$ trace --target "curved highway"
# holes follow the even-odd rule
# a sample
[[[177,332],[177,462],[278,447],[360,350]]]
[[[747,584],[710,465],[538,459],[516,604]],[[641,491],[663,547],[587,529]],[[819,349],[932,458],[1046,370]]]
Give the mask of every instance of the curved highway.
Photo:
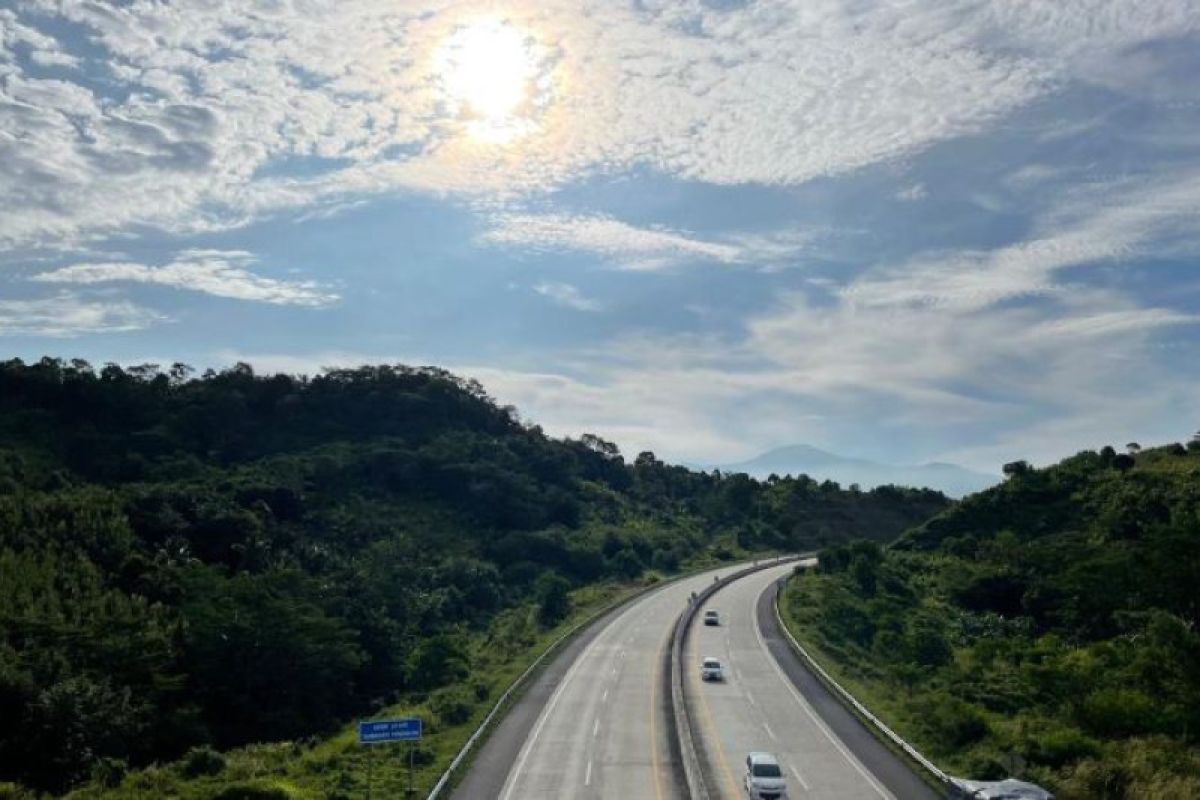
[[[673,800],[684,798],[667,715],[669,692],[666,682],[665,661],[668,636],[691,593],[713,582],[717,570],[672,583],[636,601],[616,614],[582,649],[557,683],[528,734],[496,795],[503,800],[531,800],[539,798],[615,798],[623,800]]]
[[[452,797],[533,800],[544,798],[613,798],[617,800],[685,800],[687,793],[672,727],[666,661],[669,636],[690,595],[713,583],[714,576],[739,569],[733,565],[668,584],[613,612],[583,634],[548,666],[485,744]],[[685,645],[685,690],[694,737],[712,798],[743,798],[742,763],[750,750],[768,750],[779,756],[789,783],[789,797],[835,800],[922,800],[937,796],[816,682],[778,635],[773,618],[772,584],[794,568],[792,563],[755,572],[721,589],[701,608]],[[703,656],[716,656],[726,667],[725,683],[702,683],[698,674]],[[702,612],[711,608],[721,612],[721,626],[702,625]]]
[[[780,759],[788,784],[789,796],[833,800],[884,800],[937,797],[935,793],[816,683],[778,636],[774,618],[772,584],[794,568],[791,564],[753,573],[718,591],[700,610],[718,609],[722,623],[714,628],[703,624],[699,615],[687,640],[685,693],[708,786],[715,797],[745,798],[742,782],[745,757],[751,751],[770,751]],[[698,669],[702,657],[717,657],[725,667],[725,682],[702,682]]]

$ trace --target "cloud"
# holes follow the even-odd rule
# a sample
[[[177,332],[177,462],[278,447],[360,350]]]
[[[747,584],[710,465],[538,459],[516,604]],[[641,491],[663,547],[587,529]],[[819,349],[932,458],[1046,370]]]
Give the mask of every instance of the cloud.
[[[909,307],[926,305],[961,311],[979,310],[1007,300],[1060,294],[1067,290],[1060,276],[1065,269],[1121,264],[1146,255],[1167,256],[1190,250],[1200,243],[1200,171],[1178,170],[1171,174],[1156,173],[1137,181],[1122,181],[1110,186],[1092,186],[1069,192],[1036,221],[1029,238],[991,250],[969,250],[918,257],[902,264],[882,267],[840,290],[843,298],[857,307]]]
[[[245,251],[191,250],[179,253],[173,262],[157,267],[128,261],[82,263],[38,274],[32,280],[45,283],[88,285],[117,282],[157,284],[226,298],[280,305],[323,307],[337,301],[339,296],[329,292],[313,281],[282,281],[256,275],[245,268],[257,261],[253,255]]]
[[[485,243],[514,246],[543,251],[570,250],[593,252],[620,263],[631,269],[653,269],[665,266],[681,259],[697,259],[727,263],[739,260],[740,250],[737,246],[694,238],[682,233],[665,229],[637,227],[606,216],[543,214],[539,215],[503,215],[496,218],[492,226],[481,238]]]
[[[551,282],[543,282],[534,287],[535,292],[550,299],[556,303],[576,310],[593,312],[602,310],[602,304],[595,300],[584,296],[577,287],[565,283]]]
[[[917,182],[896,192],[895,196],[898,200],[911,202],[921,200],[928,197],[928,191],[923,183]]]
[[[480,241],[487,244],[518,248],[532,252],[572,251],[594,253],[623,269],[633,271],[656,271],[689,262],[708,262],[724,264],[752,264],[770,267],[790,264],[821,233],[817,231],[786,231],[769,234],[733,234],[721,239],[703,239],[685,232],[658,227],[640,227],[603,215],[507,214],[493,217],[490,228],[481,235]]]
[[[792,185],[916,153],[939,142],[983,130],[1014,110],[1074,80],[1108,80],[1095,65],[1152,40],[1195,32],[1200,14],[1191,0],[1149,0],[1132,12],[1119,0],[1025,0],[1000,6],[952,3],[950,8],[773,0],[731,7],[657,1],[625,6],[597,0],[511,0],[502,18],[537,42],[531,85],[518,139],[500,146],[469,137],[474,122],[455,105],[439,48],[482,13],[450,0],[398,4],[353,0],[258,4],[102,4],[30,0],[4,12],[0,53],[0,247],[57,243],[151,226],[174,232],[201,232],[237,226],[283,211],[300,211],[398,190],[513,199],[595,174],[645,169],[707,183]]]
[[[88,300],[71,293],[61,293],[52,297],[16,300],[0,300],[0,336],[31,336],[64,338],[90,334],[111,333],[135,331],[165,320],[164,316],[125,300]]]

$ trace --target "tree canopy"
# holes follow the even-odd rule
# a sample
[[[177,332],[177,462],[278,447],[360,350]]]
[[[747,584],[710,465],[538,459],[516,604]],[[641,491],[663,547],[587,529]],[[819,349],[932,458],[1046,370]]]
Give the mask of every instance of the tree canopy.
[[[485,635],[508,612],[527,607],[535,624],[552,625],[570,611],[570,590],[595,581],[634,579],[648,568],[669,572],[698,557],[729,558],[738,552],[816,547],[852,536],[890,537],[948,506],[937,492],[886,487],[858,495],[804,477],[761,483],[744,476],[689,471],[644,453],[628,464],[615,445],[594,436],[555,440],[490,399],[479,384],[431,367],[384,365],[327,371],[317,376],[257,375],[245,364],[197,375],[187,365],[123,367],[45,359],[0,363],[0,677],[0,779],[56,793],[105,770],[245,743],[317,735],[384,703],[431,692],[447,719],[462,716],[467,637]]]

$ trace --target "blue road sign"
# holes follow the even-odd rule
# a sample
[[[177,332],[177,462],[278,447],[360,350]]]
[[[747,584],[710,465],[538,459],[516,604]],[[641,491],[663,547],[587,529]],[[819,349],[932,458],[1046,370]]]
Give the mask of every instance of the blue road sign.
[[[403,741],[414,741],[422,739],[422,721],[418,718],[405,718],[407,719],[359,721],[359,743],[364,745]]]

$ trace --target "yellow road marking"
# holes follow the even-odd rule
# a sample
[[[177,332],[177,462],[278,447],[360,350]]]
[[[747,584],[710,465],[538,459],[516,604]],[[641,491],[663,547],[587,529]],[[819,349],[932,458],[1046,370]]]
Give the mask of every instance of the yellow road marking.
[[[724,747],[717,733],[703,686],[699,690],[705,725],[712,741],[715,743],[717,754],[730,791],[730,796],[735,798],[739,796],[738,788],[724,751]],[[694,638],[689,656],[688,663],[692,663],[695,659],[695,643]],[[695,686],[695,680],[694,676],[688,680]],[[691,675],[693,671],[689,670],[687,674]]]
[[[650,717],[650,729],[652,768],[654,776],[656,800],[663,800],[663,790],[661,780],[661,769],[658,750],[658,743],[655,720],[657,707],[657,687],[660,676],[659,668],[663,662],[666,643],[670,635],[669,629],[658,649],[652,671],[651,682]]]

